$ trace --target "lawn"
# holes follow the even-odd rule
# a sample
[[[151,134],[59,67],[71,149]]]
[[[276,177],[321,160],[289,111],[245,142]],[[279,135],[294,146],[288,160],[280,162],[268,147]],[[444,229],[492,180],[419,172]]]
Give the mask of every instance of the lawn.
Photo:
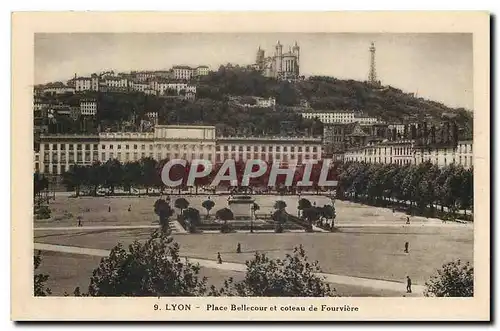
[[[153,213],[153,205],[158,197],[87,197],[73,198],[65,196],[58,196],[49,205],[52,211],[52,218],[45,220],[35,220],[35,227],[62,226],[77,226],[77,216],[82,216],[83,226],[110,225],[149,225],[157,222],[158,217]],[[403,213],[397,212],[393,213],[391,209],[374,207],[350,202],[337,200],[335,204],[337,217],[335,222],[342,224],[361,223],[365,224],[378,223],[399,223],[403,224],[406,217]],[[291,214],[297,215],[297,203],[299,198],[295,196],[261,196],[254,196],[260,208],[256,215],[268,215],[272,212],[275,201],[282,200],[287,204],[286,210]],[[190,202],[190,206],[198,209],[203,216],[206,212],[201,203],[209,196],[198,196],[184,196]],[[211,213],[213,214],[219,209],[227,207],[227,196],[210,196],[216,204]],[[329,198],[321,196],[303,196],[318,206],[332,203]],[[422,217],[412,217],[412,223],[435,223],[441,221],[434,219],[429,219]],[[111,206],[111,212],[108,211]]]
[[[303,245],[310,259],[318,260],[324,272],[343,275],[401,281],[409,274],[416,284],[423,284],[436,269],[446,262],[459,258],[465,261],[473,261],[473,233],[470,228],[444,227],[414,227],[408,228],[390,227],[341,228],[337,233],[290,233],[276,234],[272,233],[192,234],[182,234],[174,235],[175,240],[179,243],[182,255],[210,259],[215,259],[219,251],[224,260],[230,262],[244,262],[253,256],[256,251],[265,252],[274,257],[282,257],[287,253],[292,252],[294,246]],[[128,244],[136,239],[145,240],[151,230],[145,229],[130,230],[70,231],[36,231],[35,242],[105,249],[110,249],[118,242]],[[403,253],[404,244],[407,240],[410,244],[410,254]],[[237,243],[241,244],[243,253],[239,254],[235,253]]]
[[[473,261],[473,225],[441,225],[441,221],[412,216],[412,226],[404,226],[405,215],[388,209],[367,206],[350,202],[336,201],[337,225],[345,225],[333,233],[290,233],[276,234],[272,233],[190,234],[174,234],[174,238],[180,245],[182,255],[199,258],[215,259],[219,251],[224,261],[242,263],[251,258],[257,252],[264,252],[274,257],[282,257],[296,246],[303,245],[310,259],[318,261],[324,272],[341,275],[399,281],[410,275],[414,283],[422,285],[442,264],[459,258],[465,261]],[[152,207],[156,197],[84,198],[58,197],[50,205],[54,217],[59,219],[35,221],[35,227],[76,226],[76,215],[82,214],[84,225],[149,225],[157,222]],[[104,249],[110,249],[119,242],[126,245],[135,240],[146,240],[152,229],[140,229],[92,230],[76,229],[63,231],[57,230],[38,230],[34,232],[34,242]],[[53,279],[60,294],[65,291],[72,291],[75,286],[87,286],[81,281],[88,281],[91,271],[100,260],[92,257],[74,257],[45,252],[49,257],[45,267],[53,270]],[[288,213],[296,213],[297,197],[256,196],[256,201],[261,207],[260,213],[270,213],[277,198],[286,201]],[[210,282],[220,282],[229,272],[207,269],[204,273],[211,278]],[[187,196],[186,199],[203,213],[201,204],[207,196]],[[212,212],[227,206],[227,197],[210,197],[217,203]],[[326,197],[310,196],[310,200],[320,206],[330,202]],[[363,295],[367,290],[346,289],[347,295]],[[403,253],[404,244],[409,241],[410,254]],[[238,255],[235,251],[239,242],[243,252]],[[366,295],[390,295],[390,293],[377,292]],[[70,213],[72,217],[62,217]],[[339,292],[343,287],[338,285]]]
[[[99,264],[100,258],[91,256],[67,254],[55,252],[42,252],[42,263],[36,273],[42,273],[50,275],[46,285],[51,289],[53,296],[62,296],[66,293],[71,295],[76,287],[80,287],[81,291],[86,292],[89,284],[92,272]],[[236,281],[240,281],[244,278],[244,274],[240,272],[205,268],[201,268],[200,273],[200,277],[207,277],[207,288],[213,285],[218,288],[222,287],[224,280],[231,277]],[[400,296],[401,294],[397,292],[336,284],[331,284],[338,294],[344,296]]]

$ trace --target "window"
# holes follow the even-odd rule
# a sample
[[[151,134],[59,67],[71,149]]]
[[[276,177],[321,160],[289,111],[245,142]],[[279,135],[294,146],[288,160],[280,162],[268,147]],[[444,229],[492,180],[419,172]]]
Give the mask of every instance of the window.
[[[44,148],[45,150],[49,150],[49,144],[44,144]]]
[[[96,150],[98,149],[98,144],[93,144],[93,149]]]
[[[149,145],[149,150],[152,151],[153,149],[153,145],[151,145],[153,144]]]
[[[247,146],[246,151],[251,151],[251,146]]]
[[[315,145],[312,149],[313,152],[317,152],[317,148]]]
[[[101,160],[104,161],[106,159],[104,151],[101,155]]]
[[[135,151],[136,149],[137,151],[137,145],[135,143],[133,147]]]
[[[143,145],[145,144],[141,145],[141,150],[145,150],[145,145]]]
[[[125,149],[128,150],[129,150],[129,145],[125,145]]]
[[[238,151],[241,151],[239,152],[243,151],[243,146],[239,146],[238,149]]]
[[[109,149],[113,150],[113,145],[109,145]]]
[[[269,146],[268,149],[269,152],[273,152],[273,146]]]
[[[82,145],[81,144],[77,144],[77,150],[82,150]]]
[[[235,146],[231,146],[231,151],[235,151],[236,149],[236,147]]]
[[[224,151],[228,151],[228,146],[224,146]]]
[[[298,152],[302,152],[302,148],[300,145],[298,148]]]
[[[309,152],[310,150],[309,146],[306,146],[305,148],[305,152]]]

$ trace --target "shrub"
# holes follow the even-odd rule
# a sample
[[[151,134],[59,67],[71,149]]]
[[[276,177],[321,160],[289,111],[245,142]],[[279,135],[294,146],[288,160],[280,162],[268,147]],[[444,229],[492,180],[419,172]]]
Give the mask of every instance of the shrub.
[[[47,206],[39,206],[35,211],[35,215],[36,219],[49,219],[51,216],[51,209]]]
[[[474,270],[469,262],[463,263],[459,260],[453,261],[443,265],[442,268],[437,270],[437,271],[426,284],[425,296],[448,297],[472,297],[474,292]]]
[[[216,296],[238,296],[247,297],[251,296],[266,297],[318,297],[335,296],[328,283],[326,283],[323,277],[317,275],[321,270],[317,261],[313,262],[309,261],[303,248],[300,246],[294,248],[293,255],[289,254],[283,259],[274,259],[270,258],[264,254],[256,253],[254,259],[246,262],[247,269],[245,279],[237,283],[231,278],[225,281],[223,287],[218,291],[212,285],[210,294]]]
[[[234,232],[234,230],[231,224],[227,223],[225,223],[221,225],[220,232],[223,233],[230,233]]]
[[[201,296],[205,294],[206,288],[206,278],[199,278],[200,267],[183,260],[179,255],[179,245],[167,234],[156,230],[146,242],[142,243],[136,241],[130,245],[127,252],[120,243],[112,249],[108,257],[103,258],[98,267],[94,271],[90,282],[88,295],[93,296],[149,296],[153,297],[162,296]]]
[[[47,296],[51,294],[51,290],[47,287],[45,283],[49,278],[49,276],[45,274],[35,273],[34,276],[34,296]],[[39,252],[34,256],[34,270],[36,271],[39,267],[41,263],[41,251],[37,251]]]

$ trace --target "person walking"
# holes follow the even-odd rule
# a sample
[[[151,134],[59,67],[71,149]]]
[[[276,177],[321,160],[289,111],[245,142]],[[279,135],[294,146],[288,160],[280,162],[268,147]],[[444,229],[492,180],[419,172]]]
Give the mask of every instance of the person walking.
[[[79,216],[77,218],[78,221],[77,226],[80,227],[82,226],[82,218],[83,217]]]
[[[222,259],[219,251],[217,254],[217,262],[218,264],[222,264]]]
[[[131,210],[131,205],[129,205],[128,210],[129,213]]]
[[[111,206],[109,204],[108,208],[108,212],[111,212]]]
[[[409,225],[410,224],[410,220],[408,216],[407,216],[406,220],[406,224]]]
[[[238,242],[236,252],[239,253],[241,253],[241,244],[239,243]]]
[[[409,242],[405,242],[405,247],[404,251],[405,253],[409,253]]]
[[[407,284],[406,289],[407,293],[412,293],[412,288],[411,290],[412,284],[412,282],[410,277],[408,275],[407,278]]]

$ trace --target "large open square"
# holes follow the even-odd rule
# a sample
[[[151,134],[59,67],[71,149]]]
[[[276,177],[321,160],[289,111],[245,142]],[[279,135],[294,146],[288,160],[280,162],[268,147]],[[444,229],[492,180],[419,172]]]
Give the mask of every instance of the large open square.
[[[201,274],[207,276],[209,285],[220,286],[225,278],[243,279],[244,275],[241,271],[246,260],[251,259],[256,252],[265,253],[272,257],[282,257],[291,252],[295,246],[302,245],[310,259],[318,261],[324,274],[332,275],[331,281],[339,294],[349,296],[404,296],[404,279],[409,274],[416,286],[421,286],[444,263],[457,259],[473,262],[473,224],[444,223],[440,220],[421,217],[411,217],[411,224],[405,224],[406,215],[384,208],[379,208],[343,201],[335,201],[336,214],[336,232],[287,232],[279,234],[268,232],[255,233],[241,232],[225,234],[213,233],[188,234],[176,229],[182,229],[179,224],[172,227],[175,241],[179,243],[182,256],[203,262]],[[120,242],[126,246],[135,240],[145,240],[158,224],[157,217],[153,210],[153,205],[157,197],[119,197],[103,198],[58,196],[50,204],[52,219],[35,222],[34,243],[39,244],[50,244],[50,251],[44,251],[40,270],[49,274],[52,280],[48,282],[55,296],[70,293],[77,285],[86,290],[93,269],[97,267],[100,258],[86,249],[109,250]],[[297,196],[255,196],[255,201],[261,208],[257,216],[271,213],[276,200],[285,200],[289,214],[297,214]],[[184,196],[193,207],[205,213],[201,204],[208,196]],[[211,213],[227,206],[227,196],[210,196],[216,204]],[[321,196],[303,196],[319,206],[332,202],[329,198]],[[216,257],[219,252],[227,267],[211,264]],[[65,247],[81,249],[74,253],[64,252]],[[410,253],[403,253],[405,241],[409,243]],[[77,216],[82,216],[83,226],[77,227]],[[391,286],[378,286],[376,281],[384,281]],[[236,253],[237,243],[241,244],[242,253]],[[363,283],[366,279],[374,281],[373,286]]]

